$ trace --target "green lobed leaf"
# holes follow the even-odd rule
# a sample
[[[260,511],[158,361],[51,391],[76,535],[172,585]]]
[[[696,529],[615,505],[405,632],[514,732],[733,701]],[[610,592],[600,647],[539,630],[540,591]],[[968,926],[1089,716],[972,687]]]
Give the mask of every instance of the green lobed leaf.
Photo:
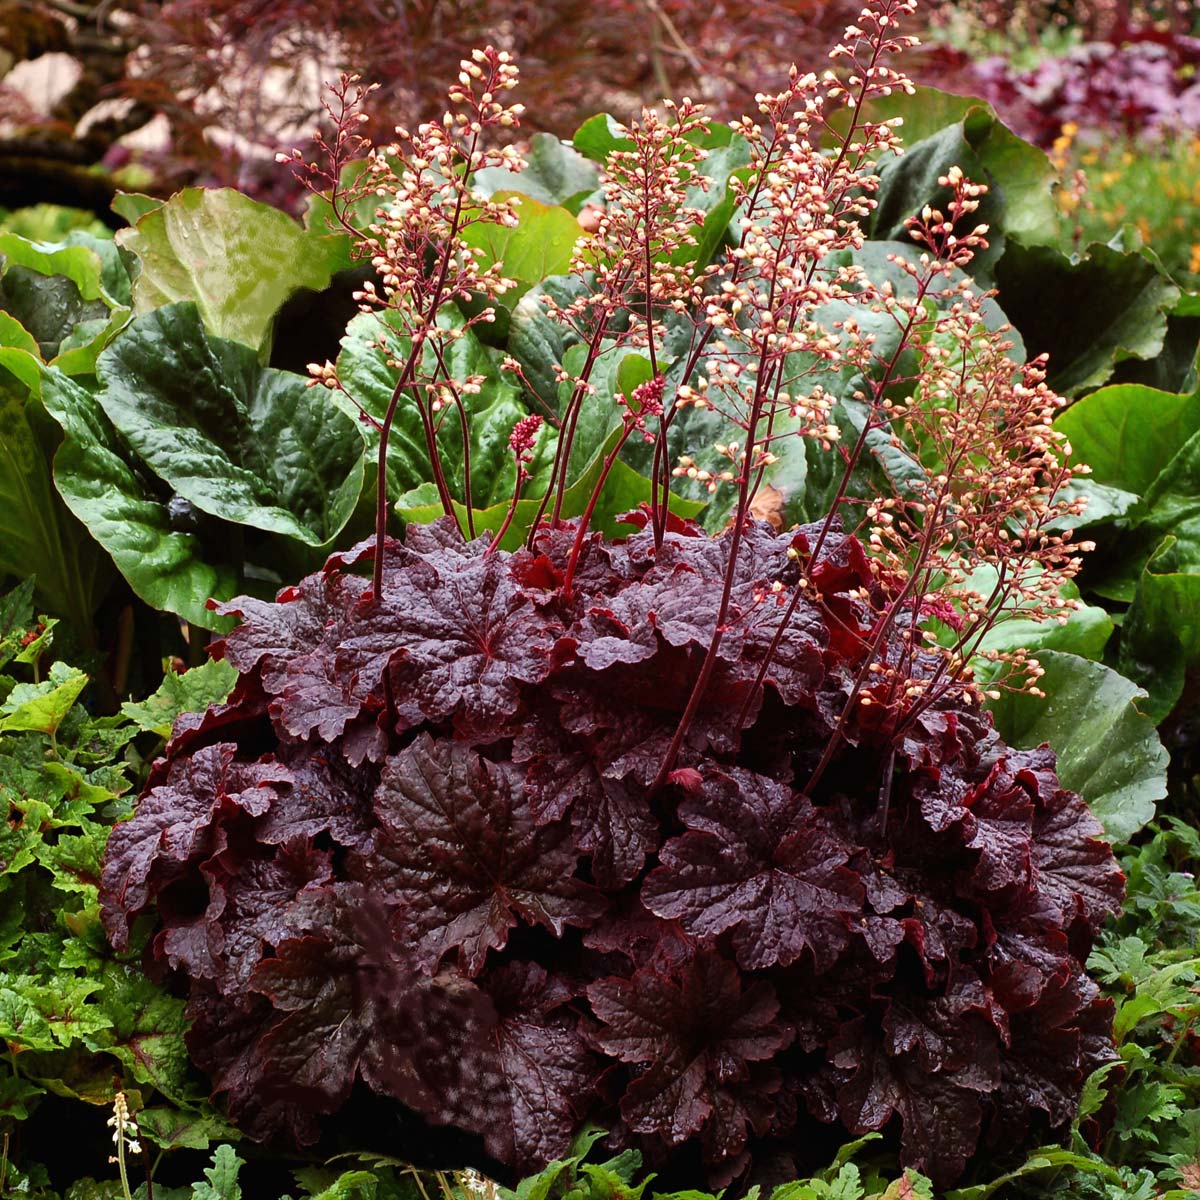
[[[165,203],[142,212],[135,226],[117,233],[117,244],[138,257],[141,268],[133,286],[134,310],[139,316],[176,301],[194,301],[208,331],[215,337],[233,340],[256,351],[267,351],[274,317],[288,296],[301,289],[323,290],[343,262],[344,248],[339,239],[307,231],[278,209],[255,201],[232,189],[186,188]]]
[[[213,660],[181,673],[167,671],[158,689],[142,702],[125,702],[120,711],[141,730],[167,737],[176,718],[183,713],[202,712],[212,704],[220,703],[226,698],[236,682],[238,672],[225,660]]]
[[[87,674],[60,662],[51,665],[48,680],[33,684],[25,683],[17,684],[0,707],[0,731],[31,731],[54,734],[88,682]]]
[[[327,544],[345,526],[358,500],[363,484],[363,441],[354,422],[332,405],[324,389],[310,388],[304,377],[260,366],[254,353],[244,344],[208,335],[195,303],[173,304],[137,318],[99,360],[97,402],[136,455],[171,488],[202,511],[225,520],[284,535],[311,546]]]
[[[223,1144],[214,1151],[212,1166],[204,1170],[206,1182],[196,1184],[193,1188],[193,1200],[241,1200],[242,1189],[238,1180],[240,1169],[245,1163],[228,1144]]]
[[[1000,735],[1012,746],[1029,749],[1047,742],[1057,754],[1059,778],[1063,786],[1084,796],[1112,841],[1126,841],[1153,818],[1157,801],[1165,797],[1168,756],[1158,737],[1153,722],[1141,709],[1147,695],[1134,683],[1100,663],[1056,650],[1037,653],[1045,674],[1038,682],[1046,697],[1007,693],[988,703]]]
[[[206,599],[229,600],[239,588],[234,570],[224,563],[211,561],[196,533],[176,528],[166,501],[152,489],[137,458],[112,425],[93,395],[78,383],[49,368],[43,375],[42,397],[47,410],[61,426],[65,437],[54,461],[54,483],[70,510],[109,555],[134,592],[153,608],[175,614],[200,627],[223,632],[233,627],[233,619],[218,616],[206,607]]]

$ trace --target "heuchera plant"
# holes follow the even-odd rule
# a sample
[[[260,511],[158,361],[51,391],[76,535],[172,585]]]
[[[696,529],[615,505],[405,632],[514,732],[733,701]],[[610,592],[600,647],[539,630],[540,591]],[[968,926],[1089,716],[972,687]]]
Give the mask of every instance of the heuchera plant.
[[[524,1169],[563,1154],[580,1122],[596,1120],[658,1162],[677,1152],[700,1155],[716,1185],[746,1173],[754,1157],[800,1154],[813,1122],[898,1131],[904,1160],[947,1182],[959,1175],[981,1139],[1002,1147],[1070,1123],[1085,1076],[1111,1057],[1111,1012],[1082,968],[1100,921],[1119,906],[1123,879],[1084,801],[1058,786],[1052,752],[1006,747],[980,704],[979,639],[1007,613],[1066,620],[1059,588],[1079,567],[1068,537],[1070,471],[1038,364],[1017,364],[962,268],[987,234],[970,220],[981,190],[953,171],[942,179],[947,204],[909,222],[918,253],[894,258],[914,287],[874,286],[853,263],[875,183],[869,164],[896,145],[894,129],[862,117],[869,99],[908,82],[886,65],[911,2],[886,0],[864,11],[824,77],[798,73],[737,129],[748,145],[733,246],[701,267],[687,194],[705,154],[703,114],[687,101],[620,131],[607,164],[604,213],[576,250],[569,296],[545,309],[587,347],[580,371],[561,370],[561,402],[513,429],[514,495],[504,530],[474,536],[468,480],[437,482],[446,515],[395,540],[385,532],[387,436],[400,405],[417,409],[435,465],[442,421],[469,423],[471,383],[449,369],[457,325],[436,319],[455,300],[486,322],[508,281],[463,238],[471,222],[512,223],[518,201],[479,202],[469,190],[489,128],[520,116],[502,101],[516,70],[490,48],[464,63],[451,114],[367,158],[378,217],[360,232],[339,179],[354,146],[354,80],[336,89],[332,208],[371,258],[379,281],[362,292],[397,380],[379,435],[378,533],[268,603],[244,597],[225,607],[243,623],[213,650],[242,673],[229,701],[179,723],[132,820],[112,833],[103,876],[104,920],[121,947],[137,914],[156,906],[154,958],[188,987],[192,1053],[249,1135],[313,1142],[359,1082],[430,1120],[479,1134],[489,1155]],[[785,531],[753,517],[764,471],[787,437],[821,445],[842,480],[822,521]],[[654,497],[614,539],[590,529],[597,499],[624,443],[653,443]],[[669,484],[678,473],[737,494],[728,528],[715,537],[671,514]],[[572,433],[599,408],[617,420],[591,494],[568,512]],[[719,472],[671,456],[667,439],[682,413],[707,407],[729,427]],[[593,384],[597,362],[614,348],[634,348],[647,363],[641,381],[615,397]],[[852,484],[870,454],[909,462],[907,482],[862,498]],[[830,387],[850,372],[862,427],[853,446],[838,447]],[[536,449],[553,462],[533,520],[518,515]],[[987,687],[1036,687],[1039,667],[1016,656]],[[826,109],[849,106],[848,132],[827,150]],[[813,315],[833,302],[845,307],[832,331]],[[343,388],[329,365],[315,381]]]

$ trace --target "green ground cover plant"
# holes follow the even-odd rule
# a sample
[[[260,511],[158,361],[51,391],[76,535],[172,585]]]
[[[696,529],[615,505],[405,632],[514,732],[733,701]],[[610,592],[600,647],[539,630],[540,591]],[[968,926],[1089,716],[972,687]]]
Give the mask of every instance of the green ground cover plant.
[[[795,73],[753,120],[722,126],[686,102],[627,123],[597,115],[568,143],[539,134],[524,157],[487,139],[519,121],[509,58],[491,48],[464,62],[448,118],[373,149],[358,137],[359,82],[342,79],[318,153],[289,160],[313,196],[303,224],[227,189],[118,199],[129,226],[112,241],[79,230],[53,243],[0,234],[1,571],[25,582],[3,602],[0,758],[3,831],[6,1186],[32,1196],[476,1196],[706,1196],[725,1187],[778,1197],[1184,1196],[1198,1184],[1196,834],[1178,820],[1194,792],[1189,717],[1197,651],[1188,628],[1195,390],[1196,301],[1136,238],[1061,249],[1055,166],[978,102],[912,87],[889,63],[907,3],[869,8],[825,78]],[[39,1149],[63,1111],[90,1112],[117,1169],[93,1158],[68,1180]]]

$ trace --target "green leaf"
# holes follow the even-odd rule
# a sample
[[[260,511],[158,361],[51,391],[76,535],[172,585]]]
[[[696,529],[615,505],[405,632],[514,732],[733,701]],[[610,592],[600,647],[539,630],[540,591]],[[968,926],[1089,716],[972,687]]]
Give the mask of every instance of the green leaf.
[[[1083,795],[1113,841],[1127,841],[1154,816],[1156,801],[1165,797],[1168,756],[1159,739],[1152,720],[1140,710],[1146,694],[1127,679],[1099,663],[1058,651],[1045,651],[1037,656],[1046,674],[1038,681],[1047,698],[1008,693],[988,703],[998,730],[1008,743],[1019,748],[1032,748],[1048,742],[1058,756],[1058,774],[1063,786]]]
[[[144,1108],[136,1114],[139,1134],[163,1149],[183,1149],[206,1150],[217,1140],[228,1140],[239,1136],[236,1129],[214,1112],[196,1112],[163,1106]]]
[[[87,631],[103,588],[102,559],[83,528],[71,515],[54,489],[50,466],[53,425],[47,421],[37,397],[43,366],[31,355],[18,349],[0,349],[0,575],[35,576],[38,605],[67,619],[79,630]]]
[[[42,396],[46,408],[64,430],[64,440],[54,460],[54,481],[68,507],[113,560],[135,593],[153,608],[175,614],[203,628],[222,631],[232,628],[233,619],[215,616],[205,605],[209,597],[224,601],[234,595],[238,586],[235,572],[228,564],[210,564],[197,534],[175,528],[167,503],[151,487],[137,458],[121,438],[93,396],[84,387],[58,372],[48,368],[43,375]]]
[[[15,657],[21,648],[24,635],[33,626],[35,580],[30,576],[0,598],[0,669]]]
[[[888,161],[881,170],[880,205],[873,219],[873,237],[904,237],[903,218],[919,213],[924,203],[935,203],[949,194],[937,186],[937,178],[957,164],[972,181],[989,184],[990,190],[976,217],[990,224],[994,234],[1017,236],[1027,243],[1057,242],[1060,221],[1054,195],[1058,175],[1045,153],[1010,131],[987,103],[921,86],[910,96],[897,89],[892,96],[872,99],[868,117],[874,122],[901,116],[906,153],[901,158]]]
[[[504,276],[516,281],[517,286],[502,294],[496,302],[510,310],[527,290],[549,277],[565,273],[569,267],[575,244],[583,232],[576,218],[565,207],[549,206],[529,196],[512,192],[496,193],[496,199],[512,199],[518,202],[516,227],[489,222],[474,222],[462,231],[463,242],[481,252],[478,263],[482,269],[500,262]]]
[[[226,698],[236,682],[238,672],[225,660],[213,660],[182,673],[167,671],[158,689],[143,701],[123,703],[121,713],[144,731],[153,732],[164,738],[169,736],[174,721],[183,713],[203,712],[212,704],[220,703]]]
[[[600,182],[597,168],[568,143],[551,134],[542,132],[532,136],[524,170],[516,172],[500,168],[486,168],[476,173],[472,181],[473,191],[487,199],[498,192],[518,192],[546,206],[561,206],[575,216],[598,191]]]
[[[85,1040],[86,1048],[96,1053],[104,1052],[116,1058],[135,1081],[154,1087],[174,1103],[189,1104],[200,1098],[192,1093],[195,1086],[190,1073],[190,1062],[183,1036],[188,1026],[184,1001],[170,995],[124,963],[109,961],[102,968],[97,1004],[106,1018],[106,1028]]]
[[[0,706],[0,731],[31,731],[54,734],[88,682],[86,673],[56,661],[51,667],[48,680],[35,684],[19,683]]]
[[[343,260],[339,240],[306,231],[280,210],[252,200],[233,189],[186,188],[161,205],[142,213],[135,226],[117,233],[117,244],[136,255],[142,266],[133,287],[134,310],[139,316],[176,301],[194,301],[209,332],[215,337],[233,340],[256,351],[267,351],[274,316],[288,297],[300,289],[323,290]]]
[[[241,1159],[229,1145],[225,1144],[218,1147],[214,1154],[212,1167],[206,1168],[204,1172],[207,1182],[194,1185],[193,1190],[194,1200],[241,1200],[242,1190],[238,1180],[239,1171],[245,1160]]]
[[[1134,384],[1121,384],[1102,388],[1076,401],[1055,419],[1055,427],[1069,438],[1072,449],[1071,461],[1090,465],[1094,481],[1143,496],[1183,446],[1200,428],[1200,391],[1185,396]]]
[[[629,533],[632,528],[621,523],[617,518],[651,499],[650,481],[619,460],[612,468],[593,513],[591,527],[611,537]],[[611,442],[600,447],[572,485],[565,492],[561,514],[566,520],[583,514],[597,483]],[[397,514],[407,522],[428,523],[444,515],[433,485],[427,484],[400,498],[396,505]],[[518,503],[514,518],[501,542],[502,549],[515,550],[522,544],[541,506],[540,499],[536,494]],[[477,534],[498,532],[507,517],[509,504],[504,502],[482,510],[474,510],[474,524]],[[671,495],[671,511],[685,518],[695,517],[703,510],[703,503]],[[455,513],[461,528],[466,529],[465,508],[456,502]]]
[[[1150,693],[1144,708],[1152,718],[1161,722],[1174,707],[1182,691],[1187,670],[1200,660],[1200,562],[1196,544],[1167,536],[1148,561],[1138,581],[1133,601],[1123,621],[1118,668]]]
[[[162,206],[164,202],[161,198],[142,193],[118,191],[110,207],[115,213],[124,218],[132,227],[144,215]]]
[[[310,388],[304,377],[260,366],[253,352],[243,344],[207,335],[197,305],[186,303],[164,307],[136,319],[98,361],[98,401],[111,422],[144,463],[180,495],[205,512],[231,522],[289,536],[313,547],[327,543],[345,526],[359,498],[363,481],[363,442],[355,423],[331,405],[325,389]]]
[[[1093,660],[1099,660],[1113,632],[1113,621],[1105,610],[1095,606],[1086,605],[1070,614],[1064,625],[1054,620],[1037,622],[1021,616],[1019,610],[991,627],[977,645],[979,651],[1011,651],[1023,648],[1039,654],[1046,650],[1063,651]],[[985,566],[976,569],[963,586],[985,597],[992,595],[998,580],[995,568]],[[1072,582],[1060,588],[1060,595],[1067,599],[1079,600],[1079,590]],[[986,675],[986,669],[980,664],[981,671]]]
[[[0,258],[4,263],[0,287],[0,307],[19,320],[38,345],[38,357],[55,362],[70,373],[87,373],[104,344],[112,338],[130,314],[127,306],[129,282],[112,243],[77,231],[62,243],[35,243],[11,233],[0,235]]]
[[[516,469],[507,442],[515,422],[527,414],[514,383],[499,371],[488,351],[469,329],[445,350],[446,364],[454,378],[462,380],[474,374],[484,377],[479,393],[463,398],[468,412],[472,495],[474,508],[487,508],[511,497]],[[337,366],[340,380],[359,405],[376,420],[382,420],[400,374],[375,344],[387,327],[374,314],[361,314],[348,325]],[[400,496],[433,478],[428,450],[415,402],[406,396],[401,399],[388,441],[388,496]],[[453,495],[463,498],[464,460],[461,427],[456,413],[450,411],[441,422],[438,437],[441,463]],[[377,460],[379,437],[373,425],[362,425],[369,460]],[[389,335],[390,357],[403,359],[409,343],[393,330]],[[461,328],[464,318],[450,306],[439,315],[439,325]],[[347,413],[356,411],[343,397],[329,392]],[[539,445],[546,443],[550,431],[544,429]],[[539,471],[540,454],[532,465],[535,472]],[[434,366],[432,359],[426,365],[432,374]]]
[[[586,158],[603,165],[612,150],[630,150],[633,145],[624,127],[610,115],[605,113],[596,115],[588,119],[576,132],[572,140],[573,148]]]
[[[40,358],[41,353],[38,341],[25,328],[18,319],[7,312],[0,311],[0,346],[22,350],[34,357]]]
[[[1162,351],[1168,315],[1180,292],[1148,250],[1129,252],[1095,243],[1080,256],[1069,256],[1048,246],[1026,246],[1011,239],[994,272],[1001,306],[1023,336],[1030,356],[1048,353],[1048,384],[1058,392],[1072,396],[1107,382],[1118,362],[1127,359],[1152,359]]]

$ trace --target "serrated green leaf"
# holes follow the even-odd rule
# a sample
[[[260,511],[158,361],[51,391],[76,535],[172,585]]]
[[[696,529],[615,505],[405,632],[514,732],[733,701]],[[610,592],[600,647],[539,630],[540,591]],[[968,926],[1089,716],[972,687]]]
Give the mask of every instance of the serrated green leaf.
[[[49,679],[37,684],[18,684],[0,707],[0,731],[30,731],[54,734],[88,682],[88,675],[59,661],[51,666]]]
[[[218,1147],[213,1156],[213,1165],[203,1171],[207,1181],[193,1186],[193,1200],[241,1200],[242,1191],[238,1178],[241,1167],[245,1161],[238,1156],[231,1146],[225,1144]]]
[[[167,672],[157,690],[142,702],[127,702],[122,705],[122,714],[137,725],[139,729],[167,737],[175,720],[183,713],[204,712],[210,705],[222,702],[233,688],[237,678],[237,671],[225,660],[214,660],[182,673]]]

